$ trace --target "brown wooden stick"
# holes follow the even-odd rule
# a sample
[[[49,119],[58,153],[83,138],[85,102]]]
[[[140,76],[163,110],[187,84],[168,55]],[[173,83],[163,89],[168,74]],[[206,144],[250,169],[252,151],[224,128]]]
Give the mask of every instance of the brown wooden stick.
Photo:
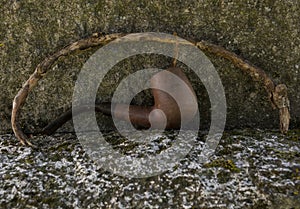
[[[66,47],[47,58],[37,66],[34,72],[19,91],[15,97],[13,103],[12,116],[11,118],[12,128],[16,136],[23,145],[28,145],[32,146],[32,144],[24,133],[19,123],[19,119],[20,111],[24,104],[29,93],[37,84],[40,79],[44,77],[46,73],[57,60],[61,57],[66,56],[75,51],[79,50],[79,51],[106,44],[118,38],[125,36],[127,34],[122,34],[100,35],[98,32],[89,37],[75,42]],[[275,86],[274,82],[270,79],[264,71],[248,63],[235,54],[226,50],[219,46],[203,41],[199,42],[189,43],[196,46],[200,49],[212,53],[229,60],[236,66],[248,73],[256,80],[262,80],[265,88],[269,94],[270,99],[274,108],[278,108],[280,115],[280,127],[282,133],[286,133],[288,130],[290,117],[289,110],[289,102],[287,94],[287,87],[283,84]],[[185,42],[180,42],[172,40],[162,40],[158,37],[150,40],[180,44],[188,44]],[[139,41],[138,36],[133,36],[133,41]]]

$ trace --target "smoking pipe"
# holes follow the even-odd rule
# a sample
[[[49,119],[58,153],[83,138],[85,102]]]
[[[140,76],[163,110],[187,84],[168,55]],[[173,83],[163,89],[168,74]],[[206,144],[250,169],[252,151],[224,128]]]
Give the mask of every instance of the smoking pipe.
[[[193,119],[198,109],[197,99],[191,84],[181,68],[175,67],[171,67],[153,75],[150,80],[151,92],[154,98],[154,106],[144,106],[130,105],[128,114],[128,106],[124,104],[118,104],[104,103],[95,105],[95,111],[100,112],[105,115],[110,115],[117,119],[129,122],[139,127],[145,128],[164,129],[179,129],[181,125],[181,121],[188,122]],[[92,107],[88,106],[79,106],[68,110],[44,128],[41,133],[44,134],[51,135],[60,127],[74,116],[87,111],[93,111]],[[177,79],[173,79],[170,73],[176,76]],[[182,104],[180,108],[178,104]],[[167,92],[162,90],[159,89],[167,90]]]

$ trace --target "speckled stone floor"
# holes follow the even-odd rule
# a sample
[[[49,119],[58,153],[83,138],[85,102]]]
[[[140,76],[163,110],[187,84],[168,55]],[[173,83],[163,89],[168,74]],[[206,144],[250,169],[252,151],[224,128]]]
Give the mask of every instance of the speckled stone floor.
[[[202,149],[204,142],[204,135],[200,134],[191,152],[172,169],[157,176],[145,178],[127,178],[113,174],[105,170],[91,160],[84,150],[74,134],[59,133],[48,137],[43,136],[37,137],[31,140],[40,147],[36,149],[21,146],[13,135],[0,135],[0,202],[1,208],[278,208],[300,208],[300,131],[292,131],[289,135],[284,136],[274,131],[250,130],[226,132],[223,137],[209,163],[203,164],[199,163],[198,156]],[[133,155],[140,150],[153,152],[154,147],[162,148],[161,143],[166,143],[166,139],[149,142],[150,146],[143,144],[132,146],[132,143],[123,140],[117,141],[115,132],[106,133],[106,139],[116,148],[124,149],[128,155]]]

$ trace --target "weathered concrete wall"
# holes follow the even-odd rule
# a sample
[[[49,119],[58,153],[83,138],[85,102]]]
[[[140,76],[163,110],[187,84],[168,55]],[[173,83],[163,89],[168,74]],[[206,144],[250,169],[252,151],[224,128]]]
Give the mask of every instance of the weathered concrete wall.
[[[118,32],[128,33],[149,31],[171,33],[175,32],[181,37],[199,40],[203,39],[222,46],[240,55],[263,69],[277,82],[287,84],[291,102],[292,126],[300,128],[300,94],[299,90],[300,72],[300,6],[298,0],[280,1],[225,1],[221,0],[207,1],[161,1],[157,0],[127,1],[70,0],[64,1],[41,1],[37,0],[25,1],[0,1],[0,85],[1,95],[0,112],[1,120],[0,133],[10,132],[10,118],[13,98],[22,85],[33,71],[36,65],[46,57],[69,43],[97,32],[113,33]],[[220,74],[226,93],[228,110],[227,127],[278,128],[278,112],[272,110],[262,86],[225,60],[209,55],[211,60]],[[22,114],[22,124],[28,128],[38,128],[44,125],[69,106],[76,77],[82,66],[92,52],[88,52],[84,54],[70,56],[63,60],[58,62],[32,93],[29,97]],[[101,101],[107,101],[121,78],[136,69],[141,69],[152,64],[166,67],[166,62],[157,62],[146,58],[139,61],[131,60],[115,68],[120,73],[110,75],[101,89]],[[207,127],[209,118],[208,110],[209,104],[204,89],[193,83],[197,88],[201,109],[202,127]],[[149,94],[137,96],[137,103],[148,103],[151,99]],[[110,125],[102,121],[104,127]]]

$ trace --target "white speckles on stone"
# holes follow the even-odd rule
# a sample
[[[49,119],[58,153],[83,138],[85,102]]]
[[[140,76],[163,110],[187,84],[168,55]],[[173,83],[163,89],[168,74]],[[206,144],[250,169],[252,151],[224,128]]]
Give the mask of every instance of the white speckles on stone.
[[[225,167],[203,167],[198,158],[204,144],[201,140],[197,141],[191,152],[172,169],[158,176],[142,179],[130,179],[109,173],[93,162],[84,151],[76,139],[67,135],[45,138],[41,137],[36,139],[41,145],[40,150],[33,150],[29,148],[20,147],[14,137],[8,135],[0,137],[0,175],[0,203],[10,208],[23,208],[31,206],[35,207],[52,208],[147,208],[249,208],[270,205],[270,196],[280,194],[287,195],[299,187],[296,170],[300,168],[300,162],[296,158],[284,157],[300,151],[299,143],[289,141],[283,136],[257,130],[251,137],[248,132],[233,135],[221,141],[215,154],[211,157],[211,161],[222,159],[229,159],[241,170],[236,173]],[[168,139],[157,140],[126,150],[127,155],[133,155],[143,152],[152,155],[163,149],[167,149],[171,144],[172,140]],[[131,147],[131,143],[121,142],[120,148]],[[56,149],[64,143],[64,148]]]

